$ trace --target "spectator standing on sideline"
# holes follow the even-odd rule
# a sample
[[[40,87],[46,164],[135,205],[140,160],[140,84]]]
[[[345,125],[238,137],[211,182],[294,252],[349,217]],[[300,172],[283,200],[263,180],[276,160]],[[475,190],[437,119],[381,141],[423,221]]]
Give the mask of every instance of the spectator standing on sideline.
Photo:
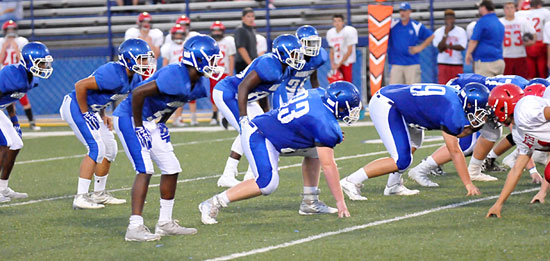
[[[2,24],[9,20],[18,21],[22,19],[24,15],[23,10],[23,5],[21,0],[1,0],[0,3],[0,23]]]
[[[483,76],[490,77],[503,74],[505,65],[502,57],[503,51],[504,27],[496,15],[493,2],[488,0],[484,0],[478,4],[478,10],[481,17],[476,24],[466,53],[466,64],[472,64],[474,61],[474,72]]]
[[[0,60],[2,63],[0,68],[10,64],[16,64],[20,62],[20,50],[29,42],[26,38],[18,35],[18,27],[16,22],[12,20],[9,20],[2,25],[2,29],[4,37],[0,38],[0,44],[1,48],[0,53]],[[31,130],[36,131],[42,129],[38,126],[36,126],[30,102],[28,98],[28,94],[25,94],[19,101],[23,108],[26,115],[28,119]],[[13,108],[15,111],[15,103],[9,106],[14,106]]]
[[[234,75],[235,53],[236,55],[235,41],[233,37],[229,35],[225,35],[226,28],[222,22],[216,21],[211,25],[210,29],[211,35],[217,42],[223,57],[223,58],[219,60],[217,65],[224,68],[224,73],[219,80],[210,79],[210,93],[212,94],[214,88],[217,83],[226,77]],[[210,98],[212,105],[213,112],[212,117],[210,124],[213,125],[219,125],[218,113],[218,109],[215,104],[213,100],[213,96],[210,94]]]
[[[341,72],[344,78],[344,81],[352,82],[352,69],[353,65],[356,61],[356,46],[358,42],[358,34],[356,29],[351,26],[345,25],[344,17],[340,14],[335,14],[332,19],[334,27],[327,31],[326,39],[330,47],[330,52],[329,56],[331,63],[331,70],[336,71],[337,70]]]
[[[404,2],[400,4],[400,19],[393,19],[390,32],[388,48],[388,61],[391,66],[390,77],[390,84],[412,84],[421,82],[421,74],[419,53],[427,47],[431,43],[434,38],[432,31],[419,22],[410,18],[412,10],[409,2]]]
[[[550,10],[543,8],[543,4],[542,0],[532,0],[530,3],[530,10],[520,11],[517,16],[522,16],[530,21],[536,32],[536,43],[526,47],[527,57],[527,63],[529,75],[528,79],[539,77],[542,78],[547,78],[547,52],[545,44],[543,42],[543,29],[550,19]]]
[[[237,51],[235,59],[235,67],[237,74],[243,70],[256,58],[258,53],[257,50],[256,32],[254,28],[255,24],[255,19],[254,12],[252,8],[244,8],[242,11],[242,25],[239,26],[234,33],[235,44]]]
[[[267,42],[266,38],[262,35],[260,34],[256,34],[256,39],[257,45],[256,45],[258,56],[260,56],[266,53],[267,51]]]
[[[438,68],[438,84],[446,84],[451,79],[455,77],[460,73],[463,73],[463,56],[461,51],[465,50],[468,40],[466,32],[463,28],[455,25],[455,14],[453,10],[447,9],[444,13],[445,25],[441,27],[434,32],[434,37],[433,44],[439,51],[437,58]]]
[[[513,2],[509,2],[504,5],[504,11],[505,17],[499,18],[504,27],[505,31],[503,45],[503,55],[505,64],[504,75],[517,75],[528,79],[529,75],[527,64],[526,50],[525,46],[531,45],[535,43],[535,39],[528,41],[524,41],[525,34],[528,33],[535,38],[536,31],[529,21],[521,17],[515,17],[516,7]]]
[[[125,35],[125,40],[134,38],[138,38],[144,40],[150,47],[156,57],[160,57],[160,48],[164,40],[164,36],[161,30],[156,28],[152,28],[152,16],[147,12],[143,12],[138,16],[137,23],[137,27],[133,27],[126,30]]]

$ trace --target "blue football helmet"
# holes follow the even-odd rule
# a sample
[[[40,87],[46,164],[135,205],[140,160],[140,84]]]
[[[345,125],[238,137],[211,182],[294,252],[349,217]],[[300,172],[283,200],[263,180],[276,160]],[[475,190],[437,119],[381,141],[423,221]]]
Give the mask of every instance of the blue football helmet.
[[[190,38],[185,42],[184,46],[182,62],[183,64],[194,67],[199,73],[201,73],[207,77],[217,81],[221,78],[224,72],[224,67],[218,66],[219,60],[223,58],[221,51],[216,41],[211,36],[200,34]]]
[[[489,114],[487,107],[489,95],[489,89],[485,85],[478,83],[469,83],[460,90],[458,94],[463,104],[463,108],[470,123],[473,128],[478,128],[482,126],[485,122]]]
[[[534,78],[529,81],[529,83],[525,86],[529,86],[535,84],[541,84],[545,86],[546,87],[550,86],[550,82],[546,79],[540,78]]]
[[[305,25],[298,28],[296,32],[296,37],[298,38],[304,49],[304,55],[311,56],[317,56],[319,53],[321,48],[322,40],[319,36],[317,30],[313,26]]]
[[[344,81],[336,81],[338,82],[331,83],[328,87],[323,98],[323,102],[326,107],[334,114],[336,118],[341,120],[348,125],[355,123],[360,117],[360,111],[362,106],[361,99],[359,91],[356,86],[351,83]]]
[[[123,64],[127,69],[136,73],[143,76],[149,76],[155,72],[156,68],[156,60],[154,54],[151,50],[149,46],[145,41],[141,39],[133,38],[134,39],[129,39],[120,44],[118,49],[119,57],[119,62]]]
[[[53,71],[52,65],[53,59],[47,47],[43,43],[39,42],[30,42],[23,47],[21,51],[21,55],[20,64],[24,66],[26,70],[30,72],[35,76],[46,79],[50,77]]]
[[[304,54],[303,48],[299,40],[295,36],[288,34],[284,34],[277,37],[273,42],[273,46],[272,51],[277,57],[281,62],[286,64],[292,68],[297,70],[301,70],[305,65]]]

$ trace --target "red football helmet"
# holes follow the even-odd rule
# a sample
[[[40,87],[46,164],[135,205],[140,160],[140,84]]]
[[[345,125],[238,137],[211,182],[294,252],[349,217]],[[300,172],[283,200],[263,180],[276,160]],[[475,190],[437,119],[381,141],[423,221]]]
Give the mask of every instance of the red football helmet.
[[[144,12],[140,13],[138,17],[138,21],[139,23],[145,21],[151,22],[152,20],[152,16],[147,12]]]
[[[179,24],[183,26],[189,26],[191,22],[190,17],[189,19],[186,15],[182,15],[176,20],[176,24]]]
[[[211,25],[210,29],[211,31],[214,30],[218,30],[225,31],[226,29],[226,28],[222,22],[220,21],[216,21]]]
[[[186,30],[184,26],[177,24],[171,28],[170,32],[172,36],[172,41],[177,44],[182,44],[184,40],[186,32]],[[183,37],[181,38],[176,37],[175,34],[176,34],[178,33],[182,34]]]
[[[328,75],[327,74],[329,84],[334,83],[332,82],[340,81],[344,80],[343,74],[338,70],[333,70],[335,71],[330,71]]]
[[[495,116],[498,122],[505,122],[513,113],[516,105],[519,99],[523,97],[525,93],[521,88],[516,85],[512,84],[505,84],[500,86],[495,87],[490,93],[488,101],[488,106],[492,108]]]
[[[530,10],[531,8],[530,3],[532,2],[529,0],[524,0],[520,5],[520,7],[519,5],[520,10]]]
[[[540,97],[542,97],[547,87],[542,84],[533,84],[528,86],[524,89],[525,96],[526,95],[534,95]]]
[[[6,21],[2,26],[2,30],[5,32],[8,29],[12,29],[17,30],[18,27],[15,21],[11,20]]]

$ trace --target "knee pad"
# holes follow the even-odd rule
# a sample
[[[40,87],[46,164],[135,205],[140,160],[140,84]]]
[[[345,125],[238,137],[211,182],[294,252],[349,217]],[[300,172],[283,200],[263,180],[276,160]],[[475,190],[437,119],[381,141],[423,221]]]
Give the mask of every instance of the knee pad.
[[[108,160],[110,162],[114,162],[114,161],[116,158],[118,150],[117,144],[115,140],[111,140],[113,141],[106,142],[105,147],[105,153],[104,158]]]
[[[413,159],[412,154],[406,154],[398,157],[397,160],[394,158],[395,161],[399,171],[403,171],[407,169],[411,164]]]
[[[231,147],[231,150],[239,154],[239,155],[243,155],[243,148],[241,142],[241,135],[237,136],[233,143]]]
[[[265,179],[261,179],[263,178],[260,176],[258,178],[256,181],[256,182],[260,188],[262,195],[266,196],[271,194],[277,189],[279,182],[279,178],[278,174],[273,174],[275,175],[271,175],[271,178],[267,185],[265,183]],[[263,184],[263,188],[262,186]]]

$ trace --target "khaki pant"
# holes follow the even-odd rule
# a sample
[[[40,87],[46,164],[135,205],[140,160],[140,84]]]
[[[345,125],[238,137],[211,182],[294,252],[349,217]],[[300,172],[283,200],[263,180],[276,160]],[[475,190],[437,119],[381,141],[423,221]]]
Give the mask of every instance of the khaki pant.
[[[500,59],[492,62],[487,62],[475,61],[474,66],[474,72],[483,76],[490,77],[491,77],[504,74],[505,64],[504,59]]]
[[[421,82],[421,75],[420,64],[410,65],[405,66],[401,65],[392,65],[390,73],[390,80],[389,84],[413,84]]]

